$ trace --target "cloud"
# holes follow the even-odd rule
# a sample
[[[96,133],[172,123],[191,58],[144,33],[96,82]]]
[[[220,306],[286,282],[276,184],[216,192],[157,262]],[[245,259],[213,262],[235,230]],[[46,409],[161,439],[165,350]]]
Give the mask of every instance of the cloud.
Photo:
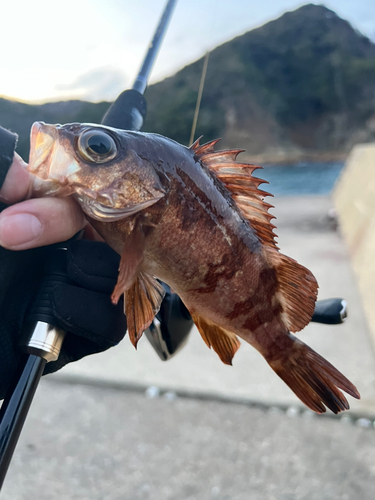
[[[55,86],[55,91],[64,93],[65,98],[68,94],[70,98],[78,98],[92,101],[109,100],[114,100],[117,96],[120,93],[128,87],[129,83],[128,79],[124,73],[117,69],[110,67],[104,67],[90,70],[80,75],[73,81],[69,83],[59,84]]]

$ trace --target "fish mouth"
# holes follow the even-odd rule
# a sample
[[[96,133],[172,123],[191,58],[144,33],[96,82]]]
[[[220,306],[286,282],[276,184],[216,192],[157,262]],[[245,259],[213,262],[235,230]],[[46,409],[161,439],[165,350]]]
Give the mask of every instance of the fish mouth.
[[[105,221],[110,222],[119,220],[133,215],[140,211],[149,207],[161,199],[163,195],[137,203],[136,203],[122,207],[116,207],[99,202],[98,200],[90,196],[86,193],[80,192],[76,192],[73,196],[79,203],[83,211],[90,217],[98,221]]]
[[[40,168],[46,161],[53,151],[53,147],[56,136],[56,130],[54,126],[47,125],[43,122],[35,122],[32,126],[30,139],[31,145],[29,163],[29,171],[33,173],[38,171]]]
[[[68,196],[74,192],[67,179],[72,176],[81,169],[75,159],[71,159],[59,141],[59,125],[49,125],[42,122],[35,122],[32,126],[31,130],[30,145],[30,156],[27,170],[35,176],[33,188],[34,194],[38,195],[39,191],[43,196],[48,196],[56,194],[63,197]]]

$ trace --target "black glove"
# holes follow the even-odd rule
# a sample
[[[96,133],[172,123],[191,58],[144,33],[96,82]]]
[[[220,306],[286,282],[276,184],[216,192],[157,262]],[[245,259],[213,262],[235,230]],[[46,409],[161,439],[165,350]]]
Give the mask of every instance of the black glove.
[[[120,257],[104,243],[80,240],[69,244],[66,254],[67,264],[67,274],[71,284],[60,284],[51,291],[51,302],[58,325],[67,332],[62,348],[59,359],[46,365],[45,374],[55,372],[71,361],[75,361],[87,355],[103,351],[119,343],[126,333],[126,319],[123,313],[123,305],[122,300],[116,307],[110,302],[110,295],[116,282]],[[0,247],[0,399],[3,399],[21,358],[22,353],[18,345],[21,332],[34,301],[44,276],[45,264],[58,245],[53,245],[20,252],[10,251]]]
[[[68,333],[65,337],[60,355],[57,361],[48,363],[43,374],[55,372],[70,362],[78,360],[85,356],[103,351],[118,344],[124,338],[127,326],[122,299],[115,307],[112,303],[110,297],[117,280],[120,256],[104,243],[85,240],[78,240],[69,244],[67,255],[67,275],[71,283],[58,285],[51,293],[53,312],[59,326]]]

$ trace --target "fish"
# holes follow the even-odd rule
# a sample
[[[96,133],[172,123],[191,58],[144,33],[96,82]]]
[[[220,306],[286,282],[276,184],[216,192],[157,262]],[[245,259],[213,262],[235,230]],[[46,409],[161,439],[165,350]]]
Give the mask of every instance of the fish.
[[[216,352],[223,363],[230,365],[242,339],[252,345],[305,405],[317,413],[324,413],[328,407],[334,414],[350,408],[344,392],[359,400],[360,396],[355,386],[331,364],[293,334],[301,330],[310,322],[317,298],[318,284],[312,273],[293,259],[282,254],[277,246],[270,204],[264,200],[270,194],[259,188],[264,181],[252,175],[258,166],[240,161],[236,158],[243,150],[215,150],[218,139],[201,145],[199,138],[189,148],[158,134],[119,130],[95,124],[50,125],[38,121],[32,126],[29,171],[34,177],[33,196],[74,196],[90,223],[107,243],[121,256],[118,279],[111,298],[115,304],[123,294],[130,340],[135,347],[160,307],[165,292],[160,282],[166,282],[179,296],[189,311],[205,343]]]

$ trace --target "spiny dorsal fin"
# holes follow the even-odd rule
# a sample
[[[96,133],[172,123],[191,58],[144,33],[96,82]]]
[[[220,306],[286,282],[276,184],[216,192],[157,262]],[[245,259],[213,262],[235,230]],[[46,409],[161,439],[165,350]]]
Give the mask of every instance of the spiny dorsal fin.
[[[200,156],[205,153],[213,152],[215,147],[216,143],[220,141],[222,139],[217,139],[207,143],[203,145],[200,145],[200,139],[204,136],[200,136],[190,147],[189,149],[192,149],[195,153],[196,155]]]
[[[275,240],[276,235],[272,230],[276,227],[269,221],[275,217],[268,213],[269,208],[274,207],[264,201],[264,197],[273,195],[259,189],[259,185],[268,182],[251,176],[254,171],[262,167],[250,164],[237,162],[236,159],[239,153],[245,150],[225,150],[214,152],[215,144],[220,140],[215,140],[202,145],[199,144],[200,138],[190,147],[201,161],[224,185],[230,193],[232,198],[243,215],[249,222],[252,227],[263,244],[272,248],[278,249]]]

